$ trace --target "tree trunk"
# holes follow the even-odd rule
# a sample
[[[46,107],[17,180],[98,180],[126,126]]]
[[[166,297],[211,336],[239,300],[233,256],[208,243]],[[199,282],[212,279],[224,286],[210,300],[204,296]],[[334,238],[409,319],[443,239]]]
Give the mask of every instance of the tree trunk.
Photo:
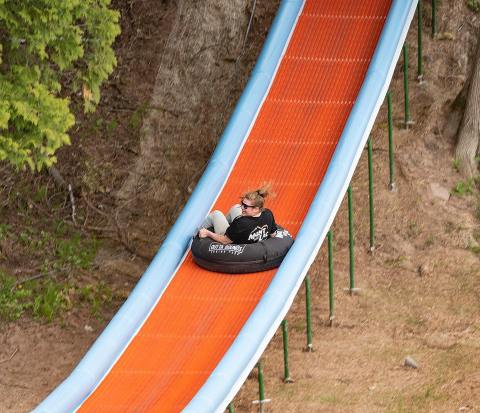
[[[478,170],[476,157],[480,151],[480,36],[479,36],[476,56],[472,72],[470,85],[463,118],[460,126],[455,153],[455,157],[459,162],[459,166],[461,173],[467,177],[474,177],[478,175]]]

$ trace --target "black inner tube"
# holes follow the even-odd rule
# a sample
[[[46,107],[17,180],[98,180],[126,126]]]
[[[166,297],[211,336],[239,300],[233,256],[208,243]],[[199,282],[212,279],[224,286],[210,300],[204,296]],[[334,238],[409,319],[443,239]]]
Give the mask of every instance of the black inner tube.
[[[201,267],[211,271],[227,273],[246,273],[264,271],[278,267],[287,253],[294,241],[292,237],[288,231],[279,226],[275,237],[269,238],[265,240],[251,244],[221,244],[207,237],[202,239],[197,236],[193,239],[191,250],[195,262]]]

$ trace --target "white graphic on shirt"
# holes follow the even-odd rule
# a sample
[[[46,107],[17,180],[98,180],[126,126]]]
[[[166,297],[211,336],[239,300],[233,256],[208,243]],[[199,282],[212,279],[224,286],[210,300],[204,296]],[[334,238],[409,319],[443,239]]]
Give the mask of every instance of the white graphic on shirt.
[[[216,243],[212,243],[209,247],[209,252],[212,253],[222,253],[220,254],[228,253],[234,255],[239,255],[243,253],[245,247],[241,245],[230,244],[226,244],[226,245]]]
[[[291,236],[287,229],[279,230],[277,229],[275,237],[278,238],[283,238],[281,239]]]
[[[261,227],[257,226],[250,234],[248,238],[248,241],[258,242],[268,238],[269,235],[268,230],[268,225],[265,225]]]

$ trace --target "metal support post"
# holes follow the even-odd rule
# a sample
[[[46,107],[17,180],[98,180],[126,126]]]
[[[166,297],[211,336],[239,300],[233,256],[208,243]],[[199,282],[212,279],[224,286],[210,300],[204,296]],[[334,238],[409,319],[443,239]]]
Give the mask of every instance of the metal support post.
[[[259,413],[263,413],[264,409],[263,410],[263,405],[271,401],[270,399],[265,399],[264,394],[264,385],[263,370],[263,366],[261,360],[259,360],[257,364],[258,373],[259,393],[259,400],[257,400],[253,401],[253,404],[259,404]]]
[[[423,34],[423,17],[422,4],[421,0],[420,0],[417,7],[418,21],[418,70],[417,74],[418,74],[417,78],[419,83],[423,83],[424,76],[423,69],[423,46],[422,42]]]
[[[408,45],[406,42],[403,48],[404,66],[404,91],[405,113],[405,128],[408,129],[413,123],[412,119],[411,121],[409,102],[409,95],[408,72]]]
[[[329,318],[330,326],[333,326],[334,314],[334,289],[333,266],[333,233],[331,229],[327,234],[328,238],[328,252],[329,274]]]
[[[394,156],[393,135],[393,131],[392,108],[392,104],[391,93],[390,90],[387,94],[388,119],[388,127],[389,149],[389,187],[388,187],[391,192],[395,192],[396,188],[394,168]]]
[[[347,191],[348,203],[349,228],[349,247],[350,281],[350,287],[348,290],[351,295],[352,295],[360,291],[360,289],[355,287],[355,272],[354,263],[355,265],[354,258],[354,225],[352,191],[351,185],[349,186]]]
[[[308,274],[305,279],[306,302],[306,319],[307,341],[307,345],[305,351],[309,352],[313,351],[312,329],[311,316],[311,284],[310,277]]]
[[[259,399],[261,403],[265,398],[264,395],[264,389],[263,370],[263,366],[261,361],[259,361],[257,365],[258,369],[258,373],[259,391]]]
[[[286,319],[282,321],[283,342],[284,352],[284,382],[287,383],[292,383],[293,379],[290,377],[288,359],[288,323]]]
[[[368,164],[369,186],[369,199],[370,221],[370,249],[369,247],[370,252],[373,252],[375,248],[374,229],[374,213],[373,190],[373,171],[372,150],[372,146],[371,137],[369,137],[368,142]]]

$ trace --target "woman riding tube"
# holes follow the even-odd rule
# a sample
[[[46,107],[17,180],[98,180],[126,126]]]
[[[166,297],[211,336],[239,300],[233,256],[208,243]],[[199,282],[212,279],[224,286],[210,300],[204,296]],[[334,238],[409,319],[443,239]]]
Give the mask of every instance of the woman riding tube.
[[[209,237],[222,244],[248,244],[262,241],[270,237],[274,237],[277,230],[277,228],[273,214],[269,209],[264,208],[265,198],[271,195],[270,189],[270,185],[267,184],[256,190],[247,192],[241,197],[241,203],[233,206],[225,217],[221,211],[214,211],[208,215],[202,226],[198,234],[199,238],[204,238]],[[207,228],[214,228],[212,231]]]
[[[293,239],[288,231],[277,225],[272,212],[264,207],[265,198],[270,194],[270,185],[266,185],[254,191],[246,192],[241,198],[240,204],[234,205],[226,216],[221,211],[214,211],[209,214],[198,234],[193,240],[191,249],[194,260],[200,266],[211,271],[227,273],[251,273],[268,270],[279,266],[293,243]]]

